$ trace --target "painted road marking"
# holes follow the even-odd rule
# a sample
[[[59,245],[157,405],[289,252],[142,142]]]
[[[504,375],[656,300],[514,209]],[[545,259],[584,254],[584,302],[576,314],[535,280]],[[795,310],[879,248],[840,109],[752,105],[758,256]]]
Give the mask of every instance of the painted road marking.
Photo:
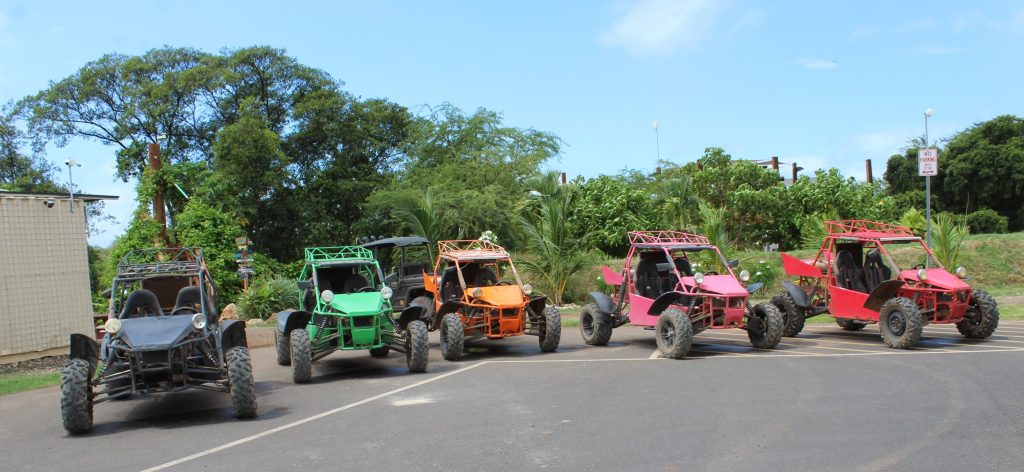
[[[243,438],[146,469],[142,472],[147,472],[163,470],[281,432],[391,396],[489,364],[599,363],[604,362],[628,362],[660,360],[652,356],[648,358],[582,359],[534,359],[490,360],[478,362],[459,369],[376,395],[327,411],[257,433]],[[726,352],[710,351],[714,356],[702,357],[698,359],[735,358],[755,359],[778,358],[839,357],[901,355],[927,355],[989,353],[1024,352],[1024,347],[987,350],[893,350],[856,353],[819,353],[811,355],[804,353],[784,353],[777,351],[768,354],[766,349],[763,353],[738,355]]]

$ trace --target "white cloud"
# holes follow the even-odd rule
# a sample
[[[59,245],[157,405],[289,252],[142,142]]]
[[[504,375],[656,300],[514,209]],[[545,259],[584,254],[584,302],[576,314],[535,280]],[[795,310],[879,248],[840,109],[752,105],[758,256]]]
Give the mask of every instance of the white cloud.
[[[828,60],[817,58],[801,58],[796,61],[796,64],[806,69],[817,70],[826,70],[835,69],[839,67],[838,63],[833,60]]]
[[[601,35],[600,40],[607,45],[624,47],[635,54],[668,53],[682,47],[693,47],[699,44],[712,30],[719,17],[726,7],[727,2],[710,0],[640,0],[620,7],[624,13],[607,32]]]

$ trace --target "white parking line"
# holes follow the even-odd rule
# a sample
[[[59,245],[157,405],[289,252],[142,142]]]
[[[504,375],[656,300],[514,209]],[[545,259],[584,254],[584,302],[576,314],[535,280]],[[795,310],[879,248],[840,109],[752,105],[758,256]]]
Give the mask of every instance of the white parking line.
[[[162,470],[249,442],[323,418],[370,402],[396,394],[464,372],[488,363],[490,361],[483,361],[459,369],[377,395],[330,410],[252,435],[172,461],[146,469],[142,472],[149,472]]]

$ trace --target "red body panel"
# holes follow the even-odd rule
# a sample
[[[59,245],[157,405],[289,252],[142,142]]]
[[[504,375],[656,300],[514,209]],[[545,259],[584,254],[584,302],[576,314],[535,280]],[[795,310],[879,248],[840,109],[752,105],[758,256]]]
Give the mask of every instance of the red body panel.
[[[808,263],[786,253],[781,253],[783,268],[786,274],[801,277],[820,277],[823,275],[821,270],[811,263]]]
[[[829,308],[830,313],[835,317],[844,318],[850,318],[864,320],[877,321],[880,313],[864,308],[863,304],[867,301],[869,294],[841,288],[842,287],[834,286],[830,288],[831,294]]]

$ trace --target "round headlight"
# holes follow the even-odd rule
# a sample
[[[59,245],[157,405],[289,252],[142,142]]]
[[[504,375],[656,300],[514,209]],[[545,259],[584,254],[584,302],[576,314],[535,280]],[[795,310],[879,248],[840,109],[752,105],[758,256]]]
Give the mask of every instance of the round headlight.
[[[197,313],[193,315],[191,322],[193,327],[197,330],[201,330],[206,327],[207,321],[206,316],[201,313]]]
[[[955,271],[956,275],[960,278],[966,278],[967,274],[967,269],[963,266],[958,266]]]
[[[742,282],[745,282],[749,281],[750,277],[750,273],[746,270],[742,270],[739,275],[739,277]]]
[[[527,295],[531,295],[533,291],[533,289],[532,285],[528,284],[524,284],[522,287],[523,292]]]
[[[928,275],[926,269],[920,269],[917,271],[917,275],[920,281],[926,281],[928,277]]]
[[[391,299],[393,295],[393,290],[389,287],[386,286],[381,289],[380,293],[383,298],[387,299]]]
[[[702,284],[704,279],[704,274],[698,272],[694,274],[694,280],[697,285]]]
[[[483,296],[483,292],[482,288],[478,287],[474,288],[471,292],[471,296],[475,298],[479,298]]]
[[[111,318],[106,321],[104,325],[104,330],[108,333],[115,335],[120,331],[121,327],[121,321],[115,318]]]
[[[321,294],[321,300],[325,303],[329,303],[333,300],[334,296],[334,295],[333,291],[329,290],[324,290]]]

